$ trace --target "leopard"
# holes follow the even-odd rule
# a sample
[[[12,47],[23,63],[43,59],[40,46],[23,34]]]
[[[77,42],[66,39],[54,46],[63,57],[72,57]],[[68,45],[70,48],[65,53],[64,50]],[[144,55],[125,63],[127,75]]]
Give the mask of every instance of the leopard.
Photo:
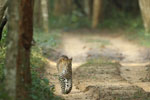
[[[72,58],[68,58],[66,55],[62,55],[62,57],[61,55],[57,62],[57,66],[58,76],[59,84],[60,82],[61,92],[63,94],[69,94],[71,92],[72,88]]]

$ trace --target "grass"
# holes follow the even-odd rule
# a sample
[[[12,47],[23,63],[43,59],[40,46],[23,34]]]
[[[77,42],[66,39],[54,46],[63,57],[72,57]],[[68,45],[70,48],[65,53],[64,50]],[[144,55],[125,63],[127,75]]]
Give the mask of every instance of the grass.
[[[100,43],[102,45],[109,45],[110,43],[111,42],[107,40],[97,39],[89,39],[91,38],[85,40],[85,42]]]
[[[149,97],[150,94],[148,93],[143,94],[143,92],[139,90],[139,91],[135,93],[133,98],[135,99],[133,100],[150,100],[150,95]]]
[[[149,93],[144,93],[142,92],[144,91],[140,90],[136,92],[135,92],[133,96],[134,97],[128,98],[128,100],[150,100],[150,98]],[[126,100],[126,99],[122,99],[121,97],[119,98],[115,99],[117,100]]]
[[[48,33],[45,33],[39,30],[36,30],[34,34],[34,40],[36,41],[36,45],[37,45],[42,48],[43,47],[51,47],[55,48],[59,47],[60,43],[61,43],[60,39],[61,35],[61,31],[59,30],[52,31]]]
[[[134,31],[129,32],[126,34],[124,35],[128,38],[126,39],[133,41],[142,46],[148,47],[149,49],[150,45],[150,33],[145,33],[144,28],[139,28],[141,29],[137,29]]]
[[[74,74],[75,74],[75,76],[78,81],[80,80],[84,81],[82,80],[88,80],[93,81],[98,80],[102,80],[104,74],[105,76],[107,74],[112,75],[117,75],[119,74],[118,67],[119,65],[120,67],[120,64],[116,62],[114,62],[110,59],[105,57],[101,57],[94,59],[90,59],[84,64],[77,68]],[[114,72],[111,70],[115,70]],[[79,73],[81,74],[78,74]]]
[[[101,57],[97,59],[90,59],[84,64],[80,66],[82,67],[87,66],[85,67],[92,66],[97,66],[98,64],[98,66],[111,65],[116,64],[110,60],[109,59],[104,57]]]

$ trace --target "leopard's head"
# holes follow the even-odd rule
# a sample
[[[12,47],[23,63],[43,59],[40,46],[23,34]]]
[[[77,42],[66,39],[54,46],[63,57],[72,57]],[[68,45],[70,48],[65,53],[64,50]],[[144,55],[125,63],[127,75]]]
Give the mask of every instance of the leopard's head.
[[[68,58],[66,55],[62,55],[60,58],[60,62],[67,67],[68,67],[69,64],[69,66],[72,65],[72,58]]]

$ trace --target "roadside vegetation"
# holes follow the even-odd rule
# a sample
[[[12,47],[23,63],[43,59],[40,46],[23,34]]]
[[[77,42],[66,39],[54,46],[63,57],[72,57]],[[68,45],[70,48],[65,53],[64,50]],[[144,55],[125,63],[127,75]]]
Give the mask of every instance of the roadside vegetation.
[[[35,38],[36,44],[35,42],[33,47],[32,45],[31,54],[31,65],[32,83],[31,90],[30,94],[33,99],[34,100],[62,100],[62,98],[55,95],[54,96],[54,92],[55,90],[54,85],[50,84],[49,80],[48,79],[44,77],[44,69],[47,63],[46,57],[43,54],[42,49],[43,45],[44,47],[48,45],[49,47],[53,48],[57,48],[60,42],[58,39],[59,38],[60,38],[59,32],[51,32],[51,34],[44,33],[40,31],[35,31],[34,40]],[[0,83],[3,83],[5,78],[5,58],[6,46],[7,44],[6,39],[7,31],[5,30],[3,34],[4,34],[2,38],[1,46],[0,59]],[[4,84],[1,84],[0,87],[0,98],[7,99],[7,95],[5,92],[1,92],[4,91]],[[44,34],[46,35],[43,35]]]

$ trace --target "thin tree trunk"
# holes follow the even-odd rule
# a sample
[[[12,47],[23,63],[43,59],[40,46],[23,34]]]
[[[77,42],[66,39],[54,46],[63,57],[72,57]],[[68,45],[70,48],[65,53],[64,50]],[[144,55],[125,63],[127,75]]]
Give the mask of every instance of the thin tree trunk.
[[[41,4],[42,14],[43,24],[43,28],[45,32],[48,32],[49,29],[48,24],[49,23],[48,18],[49,18],[48,15],[48,1],[46,0],[41,0]]]
[[[42,17],[41,4],[41,0],[34,0],[34,26],[37,28],[41,28],[43,25]]]
[[[102,0],[94,0],[93,5],[93,11],[92,24],[92,28],[96,28],[99,22],[99,18],[101,13],[101,6]]]
[[[139,0],[139,4],[140,6],[141,12],[143,19],[144,25],[146,32],[150,32],[150,0]]]
[[[19,23],[19,37],[18,46],[17,63],[17,88],[16,95],[17,99],[15,100],[31,100],[30,93],[31,80],[30,63],[30,52],[31,44],[33,33],[33,0],[20,0],[20,8],[19,14],[20,18]]]
[[[18,46],[18,19],[19,21],[18,16],[18,14],[19,10],[18,12],[19,7],[18,0],[11,0],[13,1],[9,2],[8,7],[9,5],[8,14],[9,18],[8,29],[8,34],[9,32],[7,39],[8,42],[6,56],[6,74],[5,72],[6,76],[5,83],[6,87],[5,88],[7,92],[9,97],[10,97],[10,100],[16,100],[16,68],[17,64],[16,61],[17,63],[18,48],[17,50]]]

